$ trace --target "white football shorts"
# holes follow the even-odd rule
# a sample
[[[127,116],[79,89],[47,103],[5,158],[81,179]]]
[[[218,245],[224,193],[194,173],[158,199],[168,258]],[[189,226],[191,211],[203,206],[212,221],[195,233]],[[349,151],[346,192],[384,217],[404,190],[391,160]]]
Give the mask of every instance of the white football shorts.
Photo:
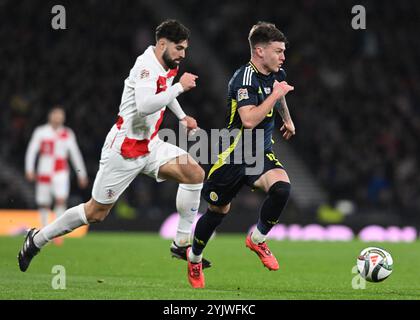
[[[36,202],[38,206],[50,206],[52,203],[52,199],[67,199],[69,194],[70,189],[69,172],[67,171],[60,171],[52,175],[50,182],[37,182],[35,189],[35,196]]]
[[[100,166],[95,179],[92,191],[92,198],[98,202],[104,204],[110,204],[116,202],[119,197],[135,178],[140,174],[144,174],[156,179],[157,183],[165,180],[158,177],[160,167],[175,158],[188,153],[184,150],[172,144],[163,141],[157,137],[149,143],[149,153],[143,156],[136,158],[125,158],[115,150],[109,147],[107,142],[103,148],[101,154]]]

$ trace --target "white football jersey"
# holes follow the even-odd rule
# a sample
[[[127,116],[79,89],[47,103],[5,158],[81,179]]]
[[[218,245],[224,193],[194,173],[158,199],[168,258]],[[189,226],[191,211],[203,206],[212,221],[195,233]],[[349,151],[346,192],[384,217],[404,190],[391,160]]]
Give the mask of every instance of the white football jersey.
[[[142,55],[138,57],[125,82],[117,121],[108,134],[106,141],[111,141],[110,147],[120,153],[127,158],[136,158],[149,152],[149,142],[153,140],[157,136],[162,119],[167,106],[163,105],[161,109],[151,114],[145,115],[139,114],[136,102],[140,99],[135,95],[154,95],[167,90],[171,86],[179,68],[166,71],[159,62],[155,55],[153,46],[149,46]]]
[[[34,172],[37,154],[39,153],[37,169],[37,181],[47,183],[51,181],[53,175],[58,172],[69,172],[68,163],[69,155],[73,166],[76,172],[79,177],[87,177],[85,165],[74,134],[70,128],[66,127],[61,127],[55,130],[49,123],[36,128],[32,136],[26,152],[25,163],[25,172]]]

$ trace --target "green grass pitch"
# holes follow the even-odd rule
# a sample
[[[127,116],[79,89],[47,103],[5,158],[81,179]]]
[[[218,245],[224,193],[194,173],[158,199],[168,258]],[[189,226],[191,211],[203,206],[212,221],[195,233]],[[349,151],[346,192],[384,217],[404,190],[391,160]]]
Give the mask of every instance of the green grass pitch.
[[[269,240],[269,246],[279,260],[280,268],[277,272],[271,272],[264,268],[255,254],[244,246],[245,235],[219,234],[210,242],[204,255],[213,262],[213,267],[205,270],[206,282],[206,289],[192,289],[187,281],[186,262],[171,258],[169,252],[170,240],[163,240],[157,234],[147,233],[98,233],[91,232],[83,239],[66,239],[62,247],[48,245],[34,260],[26,273],[19,272],[16,256],[24,237],[0,237],[0,299],[165,299],[177,300],[262,299],[266,300],[291,299],[420,299],[420,241],[410,244],[346,242],[295,242]],[[366,289],[352,289],[352,279],[357,275],[352,273],[359,252],[364,248],[371,245],[379,246],[388,250],[394,258],[394,270],[392,275],[382,283],[366,283]],[[52,269],[55,264],[64,266],[66,274],[66,290],[54,290],[52,286],[53,276]]]

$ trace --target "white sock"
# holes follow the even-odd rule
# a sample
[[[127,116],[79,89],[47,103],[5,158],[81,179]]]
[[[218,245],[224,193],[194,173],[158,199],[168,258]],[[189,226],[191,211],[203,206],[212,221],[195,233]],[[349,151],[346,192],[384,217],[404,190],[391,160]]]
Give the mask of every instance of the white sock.
[[[62,215],[56,219],[50,224],[43,228],[35,235],[34,240],[35,245],[40,248],[50,241],[54,238],[61,236],[68,233],[81,226],[88,224],[84,208],[84,204],[80,204],[65,211],[63,215]]]
[[[50,210],[46,208],[39,208],[40,218],[41,223],[41,227],[46,227],[44,226],[48,225],[49,212]]]
[[[198,255],[198,256],[194,254],[192,250],[189,250],[189,254],[188,258],[190,262],[194,263],[198,263],[202,261],[202,256],[203,256],[202,254]]]
[[[175,240],[176,245],[181,246],[187,245],[191,243],[191,231],[193,223],[199,208],[201,192],[203,185],[202,183],[198,184],[179,184],[176,200],[176,204],[177,210],[179,214],[179,222],[176,235]]]
[[[262,234],[258,229],[256,226],[251,235],[251,239],[253,243],[258,244],[263,242],[267,240],[266,239],[267,235]]]
[[[66,209],[66,206],[64,205],[55,205],[54,210],[56,217],[57,218],[58,218],[63,215]]]

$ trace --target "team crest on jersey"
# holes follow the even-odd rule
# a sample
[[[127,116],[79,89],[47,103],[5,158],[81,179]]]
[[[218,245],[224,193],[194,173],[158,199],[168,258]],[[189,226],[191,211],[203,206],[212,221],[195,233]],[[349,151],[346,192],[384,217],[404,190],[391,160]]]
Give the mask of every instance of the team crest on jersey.
[[[245,100],[249,98],[248,91],[246,88],[242,88],[238,90],[237,97],[238,102],[242,100]]]
[[[269,87],[264,87],[264,91],[268,96],[271,92],[271,88]]]
[[[141,69],[140,75],[140,79],[143,79],[149,77],[150,74],[148,70],[144,69],[142,71]]]
[[[210,199],[215,202],[216,201],[218,200],[218,196],[216,192],[212,191],[211,193],[210,191]]]

